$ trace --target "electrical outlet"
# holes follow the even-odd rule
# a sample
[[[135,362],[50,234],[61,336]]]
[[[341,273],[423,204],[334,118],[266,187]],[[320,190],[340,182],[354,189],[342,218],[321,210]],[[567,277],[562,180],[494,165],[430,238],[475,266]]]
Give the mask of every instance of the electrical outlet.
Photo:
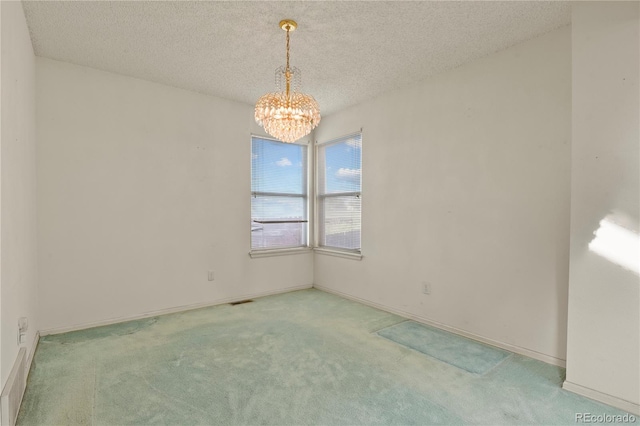
[[[422,293],[428,295],[432,294],[431,293],[431,283],[427,282],[428,281],[423,281],[422,284]]]
[[[20,317],[18,321],[18,327],[19,331],[26,331],[28,328],[28,318],[26,317]]]
[[[214,271],[210,270],[208,272],[208,281],[214,281]]]
[[[18,345],[24,344],[26,342],[26,338],[28,327],[28,319],[25,317],[21,317],[18,321],[18,328],[17,341]]]

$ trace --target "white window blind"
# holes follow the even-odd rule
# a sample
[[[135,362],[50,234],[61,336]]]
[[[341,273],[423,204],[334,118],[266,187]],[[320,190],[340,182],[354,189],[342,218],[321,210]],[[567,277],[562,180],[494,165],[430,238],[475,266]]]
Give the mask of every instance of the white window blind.
[[[317,206],[318,210],[318,244],[322,247],[359,251],[361,247],[361,163],[362,139],[360,133],[319,145],[317,158],[318,182]]]
[[[251,201],[251,250],[307,246],[308,217],[307,200],[307,146],[286,143],[252,136]]]

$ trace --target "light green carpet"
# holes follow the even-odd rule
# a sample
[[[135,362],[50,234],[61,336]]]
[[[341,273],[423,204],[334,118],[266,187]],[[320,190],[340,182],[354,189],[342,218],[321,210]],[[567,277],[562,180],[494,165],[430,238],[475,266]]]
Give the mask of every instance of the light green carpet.
[[[156,424],[179,425],[212,424],[222,425],[261,424],[282,425],[433,424],[575,424],[575,413],[620,414],[625,413],[561,390],[565,370],[512,353],[484,375],[474,374],[379,336],[376,332],[401,322],[403,318],[316,290],[305,290],[257,299],[252,303],[234,306],[226,305],[42,338],[36,354],[18,423],[22,425],[133,425]]]

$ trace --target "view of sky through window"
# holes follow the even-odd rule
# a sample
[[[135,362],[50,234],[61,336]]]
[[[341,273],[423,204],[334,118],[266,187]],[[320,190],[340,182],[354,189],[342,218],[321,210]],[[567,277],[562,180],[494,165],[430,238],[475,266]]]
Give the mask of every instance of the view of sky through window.
[[[302,146],[293,144],[287,144],[258,138],[254,138],[252,142],[252,192],[266,193],[305,194],[306,153]],[[270,197],[257,197],[252,203],[252,218],[266,219],[271,218],[304,218],[305,205],[302,198],[290,197]]]
[[[304,172],[303,167],[306,160],[303,156],[303,150],[300,145],[288,144],[253,137],[252,146],[252,168],[254,172],[252,176],[252,192],[274,192],[298,194],[304,193]]]
[[[353,138],[343,142],[327,146],[325,149],[325,165],[326,171],[324,179],[325,186],[324,193],[357,192],[361,191],[361,144],[360,139]]]

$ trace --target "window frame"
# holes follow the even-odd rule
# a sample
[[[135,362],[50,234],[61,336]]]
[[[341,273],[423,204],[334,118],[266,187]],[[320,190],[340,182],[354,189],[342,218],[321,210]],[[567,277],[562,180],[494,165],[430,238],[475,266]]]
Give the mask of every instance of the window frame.
[[[249,190],[250,196],[250,214],[249,241],[249,255],[253,258],[302,253],[311,252],[312,233],[311,206],[310,202],[311,198],[311,166],[312,162],[311,151],[308,139],[302,139],[293,143],[286,143],[272,137],[259,134],[252,133],[249,138],[250,142],[250,186]],[[307,218],[303,220],[307,223],[304,235],[305,243],[298,245],[264,248],[253,248],[253,235],[252,227],[253,221],[252,208],[253,198],[257,196],[265,196],[301,198],[303,199],[304,214]],[[304,148],[302,155],[306,162],[303,168],[303,185],[304,191],[303,195],[285,193],[254,191],[252,187],[253,181],[253,143],[254,139],[259,139],[289,145],[297,145]]]
[[[363,191],[362,184],[362,173],[360,177],[360,191],[353,191],[336,193],[322,194],[319,187],[321,180],[319,175],[325,171],[324,164],[320,165],[320,159],[326,157],[320,155],[320,150],[334,144],[341,143],[355,136],[359,136],[360,140],[360,150],[362,146],[363,133],[361,128],[359,131],[353,132],[321,142],[316,141],[314,152],[314,211],[314,251],[318,253],[361,260],[362,256],[362,195]],[[360,248],[356,249],[349,249],[340,247],[321,245],[322,232],[321,228],[323,225],[321,207],[321,199],[355,195],[360,201],[360,212],[361,217],[360,228]],[[362,171],[362,151],[360,151],[360,166]]]

